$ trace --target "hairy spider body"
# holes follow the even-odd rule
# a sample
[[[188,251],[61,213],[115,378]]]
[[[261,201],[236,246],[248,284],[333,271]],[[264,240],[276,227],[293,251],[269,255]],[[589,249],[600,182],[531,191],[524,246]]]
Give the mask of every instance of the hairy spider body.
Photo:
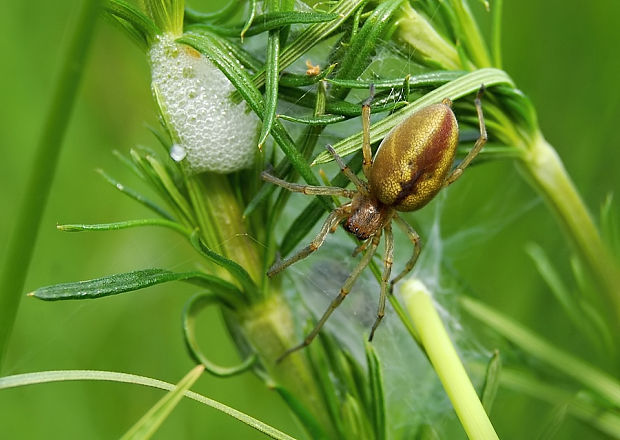
[[[346,230],[354,235],[360,240],[366,240],[383,227],[391,218],[394,212],[394,209],[382,203],[378,200],[371,196],[368,196],[358,193],[351,202],[350,209],[351,212],[344,222],[343,226]]]
[[[350,202],[335,209],[328,216],[318,234],[310,244],[285,260],[276,261],[266,274],[271,277],[298,261],[308,256],[322,245],[328,233],[333,232],[342,221],[343,228],[362,241],[353,254],[364,253],[363,257],[343,285],[338,296],[332,302],[312,331],[302,343],[286,351],[277,361],[281,360],[289,354],[310,344],[330,315],[344,299],[363,270],[372,260],[383,233],[385,238],[384,268],[382,273],[380,298],[376,319],[369,336],[370,341],[384,314],[386,297],[393,285],[412,270],[420,252],[420,238],[416,231],[398,215],[399,211],[414,211],[426,205],[441,189],[455,181],[483,147],[487,139],[480,98],[485,89],[482,85],[475,100],[480,129],[480,135],[473,148],[462,161],[452,169],[458,141],[458,124],[449,99],[420,109],[391,130],[381,143],[373,160],[370,143],[370,99],[365,102],[362,111],[363,139],[363,171],[368,181],[362,181],[350,170],[330,145],[326,146],[343,172],[355,186],[356,190],[335,187],[303,185],[287,182],[264,172],[262,178],[291,191],[312,195],[329,195],[350,198]],[[401,273],[390,281],[393,252],[392,221],[402,229],[414,246],[414,253]]]

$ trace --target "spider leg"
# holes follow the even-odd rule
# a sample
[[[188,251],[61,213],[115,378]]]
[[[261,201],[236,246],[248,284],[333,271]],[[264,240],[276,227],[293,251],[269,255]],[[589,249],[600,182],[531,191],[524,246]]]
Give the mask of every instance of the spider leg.
[[[362,109],[362,125],[363,141],[362,145],[363,155],[363,173],[368,178],[370,174],[370,170],[373,162],[370,139],[370,112],[371,114],[370,105],[371,101],[374,95],[374,85],[371,84],[369,92],[369,97],[363,102]]]
[[[320,231],[310,244],[295,254],[284,260],[276,261],[267,272],[268,277],[272,277],[294,263],[306,257],[319,248],[323,243],[330,230],[339,224],[349,213],[350,203],[332,211],[325,221]]]
[[[390,222],[384,227],[385,235],[385,243],[384,266],[381,282],[379,305],[376,319],[372,327],[369,337],[369,341],[372,341],[375,332],[384,316],[388,282],[390,277],[393,260],[393,235]]]
[[[342,158],[336,153],[332,146],[328,144],[326,147],[328,151],[339,165],[341,170],[345,175],[356,187],[358,191],[365,195],[368,195],[368,191],[367,184],[359,179],[344,162]]]
[[[485,90],[484,83],[480,88],[475,99],[475,104],[479,121],[480,135],[473,148],[462,161],[447,177],[443,185],[445,187],[451,184],[461,176],[464,170],[472,161],[476,157],[487,141],[487,133],[481,103],[481,98]]]
[[[315,186],[292,183],[278,178],[264,171],[261,174],[262,179],[277,185],[293,192],[297,192],[309,195],[331,195],[352,198],[356,191],[338,187],[324,186]]]
[[[372,242],[369,248],[354,270],[349,276],[341,288],[337,297],[333,299],[329,306],[313,329],[305,338],[302,343],[287,350],[276,360],[276,364],[281,361],[290,354],[298,350],[302,349],[310,344],[319,332],[329,317],[333,312],[342,302],[350,291],[355,282],[363,270],[370,262],[379,244],[381,234],[379,233],[372,237]]]
[[[413,269],[420,253],[421,248],[420,237],[413,227],[406,222],[396,214],[395,214],[393,218],[396,222],[399,227],[406,233],[408,237],[414,245],[414,251],[412,256],[401,273],[393,279],[390,283],[390,292],[394,291],[393,290],[393,286]]]
[[[365,251],[368,246],[371,242],[373,240],[367,239],[362,242],[356,247],[352,253],[352,256],[355,257],[359,254]]]

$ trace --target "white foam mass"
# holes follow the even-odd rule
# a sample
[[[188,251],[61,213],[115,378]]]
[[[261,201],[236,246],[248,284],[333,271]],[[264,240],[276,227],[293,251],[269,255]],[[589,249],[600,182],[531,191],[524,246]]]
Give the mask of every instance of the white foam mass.
[[[210,61],[192,48],[175,43],[173,37],[162,34],[149,50],[152,73],[152,86],[172,127],[178,135],[180,143],[178,150],[184,150],[190,173],[195,174],[206,171],[226,173],[249,167],[253,162],[257,148],[256,143],[258,119],[253,113],[247,111],[246,102],[236,105],[230,101],[229,96],[234,87],[219,69]]]

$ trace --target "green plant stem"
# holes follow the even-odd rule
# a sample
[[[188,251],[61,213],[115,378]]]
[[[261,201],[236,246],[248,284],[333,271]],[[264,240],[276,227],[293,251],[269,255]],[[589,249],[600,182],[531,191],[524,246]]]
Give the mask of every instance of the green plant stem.
[[[189,177],[198,187],[198,197],[205,197],[194,208],[202,212],[201,231],[209,230],[207,245],[227,258],[239,263],[250,275],[253,281],[259,285],[263,277],[262,266],[255,243],[249,239],[247,226],[243,220],[241,208],[226,175],[211,173],[204,173],[198,176]]]
[[[40,223],[54,177],[64,135],[69,121],[91,41],[94,33],[95,23],[99,12],[100,2],[96,0],[85,0],[59,75],[54,93],[34,156],[30,174],[9,244],[0,278],[0,369],[2,364],[22,295],[25,281],[38,233]]]
[[[407,2],[401,8],[401,13],[398,19],[398,38],[402,40],[415,49],[412,56],[428,60],[440,65],[445,69],[456,70],[463,68],[469,68],[469,66],[462,66],[456,49],[451,43],[442,37],[424,17],[420,14]]]
[[[330,438],[338,438],[327,409],[321,396],[320,387],[315,378],[306,357],[306,352],[300,351],[292,354],[277,364],[275,362],[285,351],[298,343],[295,337],[293,321],[291,310],[284,300],[281,294],[274,294],[260,303],[253,305],[243,312],[240,318],[242,328],[246,337],[258,354],[263,365],[272,379],[280,386],[295,396],[313,416]]]
[[[452,403],[456,413],[470,439],[499,439],[486,413],[439,316],[433,304],[430,294],[424,285],[419,280],[409,280],[402,285],[401,292],[407,310],[417,330],[423,346]]]
[[[601,288],[601,293],[611,309],[610,318],[617,326],[620,319],[620,272],[609,251],[604,244],[588,211],[555,150],[538,131],[528,148],[528,153],[523,159],[521,168],[533,184],[545,198],[547,203],[551,208],[582,259]]]

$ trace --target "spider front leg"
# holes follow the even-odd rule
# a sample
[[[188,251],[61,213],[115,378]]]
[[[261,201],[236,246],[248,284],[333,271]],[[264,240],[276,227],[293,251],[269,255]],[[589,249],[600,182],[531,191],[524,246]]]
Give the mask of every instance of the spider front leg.
[[[339,196],[348,198],[352,198],[355,193],[355,191],[345,189],[345,188],[326,186],[318,186],[304,185],[288,182],[278,178],[264,171],[261,174],[262,179],[277,185],[290,191],[302,193],[308,195],[328,195]]]
[[[455,181],[462,175],[464,170],[473,160],[478,154],[486,143],[487,141],[487,133],[481,103],[481,98],[485,90],[484,83],[480,88],[475,99],[475,105],[479,122],[480,135],[472,149],[463,160],[449,175],[444,182],[443,186],[445,187],[451,184]]]
[[[310,344],[319,332],[329,317],[333,312],[342,302],[350,291],[360,274],[369,264],[379,244],[381,233],[379,232],[371,238],[371,244],[361,260],[342,286],[338,295],[330,304],[328,308],[310,333],[306,337],[303,342],[283,353],[276,361],[276,363],[280,362],[286,357],[296,351],[304,348]]]
[[[414,251],[412,256],[401,273],[393,279],[390,283],[390,292],[394,291],[393,290],[393,286],[406,275],[412,270],[415,265],[421,250],[420,236],[415,230],[415,229],[396,214],[392,217],[399,227],[405,232],[410,240],[414,246]]]
[[[277,261],[270,268],[267,273],[270,278],[294,263],[306,257],[319,248],[323,243],[328,233],[342,221],[346,217],[350,214],[350,203],[332,211],[325,221],[320,231],[310,244],[295,254],[285,260]]]
[[[387,288],[393,262],[393,235],[390,222],[384,227],[385,235],[385,241],[384,268],[381,283],[379,305],[376,319],[372,327],[369,337],[369,341],[372,341],[375,332],[385,314],[385,305],[387,293]]]

